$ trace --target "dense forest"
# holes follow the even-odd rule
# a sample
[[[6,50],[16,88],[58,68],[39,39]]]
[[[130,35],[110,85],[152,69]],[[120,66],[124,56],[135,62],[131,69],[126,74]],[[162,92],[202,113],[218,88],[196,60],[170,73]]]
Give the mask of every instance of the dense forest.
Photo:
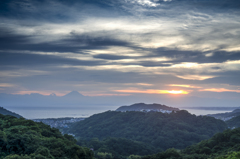
[[[79,143],[84,143],[91,148],[100,152],[99,148],[86,142],[91,142],[92,138],[96,138],[100,140],[100,144],[107,146],[106,141],[111,140],[109,137],[119,138],[123,138],[128,139],[132,141],[136,141],[140,143],[144,143],[147,150],[151,149],[151,151],[147,151],[147,153],[158,152],[172,148],[182,149],[188,146],[201,141],[205,139],[208,139],[218,132],[221,132],[227,128],[225,122],[219,120],[212,117],[202,116],[196,116],[191,114],[186,111],[182,110],[168,114],[159,112],[147,112],[149,113],[141,112],[124,112],[110,111],[94,115],[80,122],[77,122],[71,125],[67,132],[75,134],[79,141]],[[119,149],[115,149],[115,154],[119,153]],[[104,152],[111,152],[110,150]]]
[[[107,158],[122,159],[126,159],[127,156],[131,156],[132,154],[136,155],[143,156],[151,154],[157,153],[157,152],[154,147],[138,141],[134,141],[129,139],[121,138],[111,138],[111,137],[104,140],[100,140],[96,138],[91,139],[90,141],[86,140],[78,140],[77,144],[78,144],[85,147],[94,148],[95,157],[101,159]]]
[[[204,140],[197,144],[188,147],[180,151],[175,149],[169,149],[163,152],[161,152],[155,155],[142,157],[142,159],[194,159],[239,159],[240,157],[240,128],[236,128],[238,129],[228,130],[223,131],[225,132],[215,134],[213,137],[207,140]]]
[[[84,159],[93,159],[93,153],[90,149],[81,147],[76,144],[76,140],[71,136],[66,134],[64,135],[61,134],[58,129],[54,128],[49,128],[51,127],[42,123],[37,123],[33,121],[22,118],[17,118],[12,116],[0,114],[0,159]]]

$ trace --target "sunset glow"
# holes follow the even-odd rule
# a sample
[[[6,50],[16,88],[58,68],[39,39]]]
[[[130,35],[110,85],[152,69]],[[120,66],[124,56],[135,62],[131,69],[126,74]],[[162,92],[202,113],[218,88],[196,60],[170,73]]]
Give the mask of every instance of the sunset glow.
[[[172,86],[181,87],[190,88],[201,88],[201,87],[189,85],[182,85],[174,84],[172,84],[168,86]]]
[[[173,94],[188,94],[188,92],[187,91],[179,90],[171,90],[173,91],[168,91],[168,93]]]
[[[116,90],[116,92],[127,93],[139,93],[154,94],[188,94],[189,92],[182,90],[154,90],[150,89],[152,90]]]
[[[67,106],[71,105],[108,105],[113,106],[141,102],[150,103],[154,102],[178,107],[185,106],[239,106],[240,100],[240,13],[240,1],[234,0],[199,0],[195,1],[183,0],[109,0],[105,1],[87,0],[74,1],[58,0],[45,1],[33,0],[18,1],[14,0],[3,0],[0,7],[0,106],[9,105],[19,105],[20,101],[25,105],[25,99],[16,102],[12,97],[25,97],[24,95],[34,98],[40,93],[39,97],[50,96],[46,103],[48,106],[51,97],[56,97],[64,96],[73,91],[81,94],[78,102],[66,99]],[[38,101],[27,105],[39,105]],[[182,100],[171,100],[176,97]]]
[[[64,93],[49,91],[19,91],[15,93],[12,94],[17,94],[21,95],[30,94],[28,95],[33,94],[38,94],[47,96],[53,94],[55,94],[57,96],[63,96],[67,93],[64,92]]]
[[[240,93],[240,90],[233,90],[222,88],[212,88],[208,89],[203,89],[199,91],[204,91],[217,92],[233,92]]]

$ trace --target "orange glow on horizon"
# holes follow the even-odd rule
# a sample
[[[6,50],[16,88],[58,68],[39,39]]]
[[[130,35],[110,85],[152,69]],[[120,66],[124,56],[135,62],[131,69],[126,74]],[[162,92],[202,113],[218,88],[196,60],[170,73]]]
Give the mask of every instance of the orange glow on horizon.
[[[182,90],[154,90],[150,89],[152,90],[116,90],[116,92],[127,93],[139,93],[154,94],[188,94],[189,92]]]
[[[129,96],[132,94],[119,94],[103,93],[92,93],[94,92],[87,93],[83,93],[81,92],[82,95],[91,97],[92,95],[92,97],[97,96]],[[24,95],[28,94],[28,95],[36,93],[39,94],[46,96],[48,96],[52,94],[52,92],[38,91],[20,91],[16,93],[11,93],[13,94]],[[66,93],[63,93],[55,92],[53,93],[57,95],[55,96],[63,96],[69,93],[70,92]]]
[[[204,91],[217,92],[233,92],[240,93],[240,90],[233,90],[222,88],[212,88],[208,89],[203,89],[199,91]]]
[[[171,91],[167,91],[171,94],[188,94],[188,92],[181,90],[175,91],[177,90],[173,90]]]
[[[89,93],[85,93],[82,95],[91,97],[104,96],[129,96],[132,94],[101,94]]]
[[[189,85],[185,85],[173,84],[168,85],[171,86],[180,87],[193,88],[203,88],[201,87]]]
[[[36,93],[47,96],[51,94],[52,94],[53,92],[38,91],[20,91],[16,93],[11,93],[13,94],[17,94],[21,95],[32,94]],[[66,94],[55,92],[57,93],[54,92],[54,95],[55,93],[57,97],[58,96],[63,96]]]

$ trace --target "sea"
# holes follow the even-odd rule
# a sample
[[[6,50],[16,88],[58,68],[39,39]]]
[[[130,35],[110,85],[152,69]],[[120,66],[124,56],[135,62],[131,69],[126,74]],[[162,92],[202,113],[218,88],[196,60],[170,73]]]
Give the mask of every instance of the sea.
[[[81,117],[85,118],[91,116],[91,115],[101,113],[107,111],[113,111],[117,109],[118,107],[109,106],[87,107],[32,107],[28,106],[24,107],[14,106],[10,106],[12,107],[5,107],[5,108],[22,116],[27,119],[38,119],[53,118],[72,117],[76,118]],[[232,108],[226,107],[211,107],[213,108],[199,107],[196,108],[192,107],[187,107],[183,108],[179,108],[182,110],[187,110],[189,113],[194,114],[198,116],[201,115],[214,114],[221,113],[230,112],[238,108],[230,107]]]
[[[94,114],[101,113],[106,111],[118,109],[117,108],[109,107],[67,107],[20,107],[14,106],[16,107],[4,107],[8,110],[16,113],[22,116],[27,119],[40,119],[53,118],[72,117],[77,118],[81,117],[85,118],[90,116]]]

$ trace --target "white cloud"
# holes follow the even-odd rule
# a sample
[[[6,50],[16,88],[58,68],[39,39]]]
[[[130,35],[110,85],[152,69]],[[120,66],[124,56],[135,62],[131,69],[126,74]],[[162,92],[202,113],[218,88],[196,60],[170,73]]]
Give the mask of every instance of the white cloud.
[[[155,1],[147,0],[126,0],[126,2],[131,3],[135,3],[139,4],[143,6],[156,7],[160,5],[161,4],[156,3]]]

